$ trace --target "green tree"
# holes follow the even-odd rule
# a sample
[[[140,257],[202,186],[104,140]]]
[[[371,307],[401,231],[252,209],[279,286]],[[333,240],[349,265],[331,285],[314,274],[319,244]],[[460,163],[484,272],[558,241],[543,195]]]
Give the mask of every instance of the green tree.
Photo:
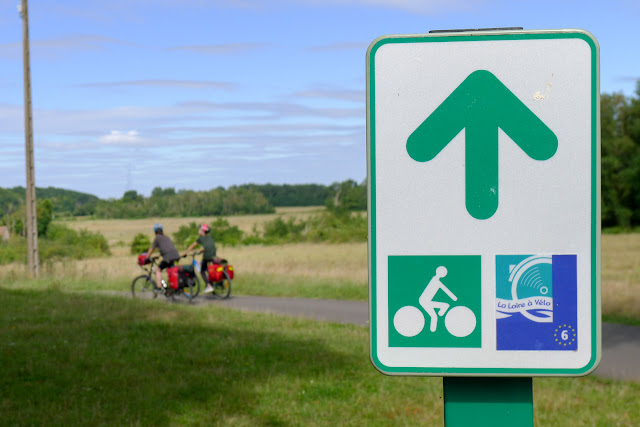
[[[36,200],[42,200],[49,199],[53,206],[53,212],[56,216],[73,215],[89,215],[94,213],[95,207],[99,200],[97,196],[79,192],[51,187],[42,188],[38,187],[36,190]],[[16,187],[9,189],[0,188],[0,218],[16,211],[18,207],[24,204],[25,196],[26,191],[24,187]]]
[[[264,238],[265,242],[273,244],[288,242],[297,242],[303,240],[303,234],[308,225],[304,221],[296,222],[296,217],[289,218],[286,222],[279,216],[274,219],[265,223],[264,226]]]
[[[46,199],[42,201],[38,201],[36,209],[37,213],[37,220],[38,236],[45,236],[53,219],[53,204],[50,199]]]
[[[329,194],[329,187],[317,184],[298,184],[294,185],[284,184],[280,185],[272,184],[247,184],[240,187],[257,191],[263,194],[268,202],[274,206],[322,206]]]
[[[140,196],[138,195],[137,191],[133,190],[130,190],[125,192],[122,198],[123,203],[124,202],[133,202],[138,201],[140,200]]]
[[[220,244],[234,246],[241,242],[244,234],[237,226],[231,226],[228,220],[224,218],[219,218],[210,225],[210,235],[214,238],[215,242]]]
[[[341,183],[334,183],[330,188],[330,194],[325,203],[328,210],[335,212],[348,212],[367,209],[367,192],[366,181],[359,184],[353,180],[348,180]]]
[[[187,225],[181,225],[177,232],[172,234],[174,243],[177,247],[182,248],[188,247],[192,243],[198,238],[199,225],[195,222],[191,222]]]
[[[143,253],[148,250],[151,246],[151,242],[148,236],[142,233],[137,233],[134,237],[130,246],[130,253],[133,255],[137,255]]]
[[[605,94],[601,95],[601,170],[602,222],[603,227],[617,226],[627,228],[640,221],[640,213],[638,209],[640,205],[640,133],[640,125],[636,133],[635,127],[640,120],[640,107],[637,100],[631,100],[621,94],[615,94],[609,95]]]
[[[45,236],[53,219],[53,205],[50,199],[46,199],[44,200],[37,200],[36,207],[37,231],[39,236]],[[26,235],[26,208],[24,204],[10,214],[4,217],[3,222],[8,225],[11,232],[17,235],[24,236]]]

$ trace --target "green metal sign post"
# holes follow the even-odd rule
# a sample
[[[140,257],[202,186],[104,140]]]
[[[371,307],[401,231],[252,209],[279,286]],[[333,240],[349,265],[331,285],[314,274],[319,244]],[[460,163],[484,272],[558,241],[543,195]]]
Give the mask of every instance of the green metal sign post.
[[[480,377],[444,377],[443,381],[445,424],[449,427],[477,426],[506,427],[533,427],[533,401],[532,378],[528,377],[517,378],[505,377],[486,378]]]

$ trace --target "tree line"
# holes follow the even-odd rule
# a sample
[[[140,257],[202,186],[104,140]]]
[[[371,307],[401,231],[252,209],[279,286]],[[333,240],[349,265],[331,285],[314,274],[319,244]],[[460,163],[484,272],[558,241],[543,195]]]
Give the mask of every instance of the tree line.
[[[126,191],[120,199],[100,199],[94,195],[52,187],[35,189],[39,208],[43,211],[38,220],[46,223],[49,216],[92,216],[96,218],[113,219],[142,218],[154,216],[176,217],[218,216],[271,213],[275,212],[275,207],[286,206],[326,206],[334,210],[366,210],[366,183],[349,180],[327,186],[318,184],[283,185],[267,184],[248,184],[227,188],[219,187],[208,191],[176,190],[172,188],[155,187],[147,198],[134,190]],[[11,230],[21,235],[25,216],[25,187],[15,187],[8,189],[0,188],[0,224],[10,225]]]
[[[628,229],[633,226],[640,225],[640,80],[638,80],[634,97],[627,97],[619,93],[601,95],[601,161],[602,227],[615,227],[619,229]]]
[[[69,190],[52,187],[41,188],[39,186],[36,190],[36,198],[39,200],[50,200],[53,212],[59,216],[76,216],[91,215],[100,199],[96,196],[90,194]],[[24,187],[19,186],[7,189],[0,188],[0,218],[7,214],[11,214],[20,210],[24,204],[26,191]]]
[[[293,185],[285,184],[281,185],[267,183],[269,184],[247,184],[238,187],[257,191],[263,194],[270,204],[276,207],[281,207],[318,206],[323,205],[330,194],[330,187],[318,184],[303,184]]]
[[[150,196],[146,197],[133,190],[126,191],[121,199],[98,200],[90,214],[97,218],[141,218],[154,216],[175,217],[220,216],[275,213],[275,207],[290,206],[326,206],[333,209],[366,210],[366,182],[356,183],[353,179],[327,186],[316,184],[286,185],[262,184],[248,184],[226,188],[220,187],[206,191],[178,190],[158,187],[154,188]]]
[[[242,214],[250,214],[273,213],[275,209],[262,194],[254,190],[234,187],[228,189],[218,188],[207,191],[177,190],[173,188],[166,188],[156,187],[148,198],[133,190],[125,192],[121,199],[99,200],[91,216],[98,218],[116,218],[120,219],[133,218],[141,218],[154,216],[175,217],[215,216],[224,216]]]

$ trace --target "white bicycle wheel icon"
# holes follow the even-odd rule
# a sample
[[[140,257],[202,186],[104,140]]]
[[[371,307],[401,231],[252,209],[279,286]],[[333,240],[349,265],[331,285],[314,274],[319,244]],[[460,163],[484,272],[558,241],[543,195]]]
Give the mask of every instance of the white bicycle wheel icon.
[[[444,313],[444,322],[446,330],[453,336],[461,338],[470,335],[475,329],[477,324],[477,320],[473,311],[465,306],[455,306]],[[425,317],[423,313],[419,308],[412,306],[406,306],[399,309],[394,316],[393,323],[396,330],[402,335],[406,337],[412,337],[421,333],[425,325]]]

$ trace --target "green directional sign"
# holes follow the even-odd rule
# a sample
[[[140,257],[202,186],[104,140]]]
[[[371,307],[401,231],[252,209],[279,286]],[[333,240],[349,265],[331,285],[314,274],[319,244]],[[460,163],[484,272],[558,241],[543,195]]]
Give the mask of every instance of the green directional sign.
[[[466,209],[475,219],[488,219],[498,210],[499,199],[498,128],[502,129],[530,158],[537,160],[547,160],[555,154],[558,146],[558,140],[555,134],[497,78],[490,71],[479,70],[470,74],[449,96],[408,138],[406,148],[411,158],[419,162],[425,162],[433,159],[463,128],[465,132],[465,157]]]
[[[480,30],[429,34],[382,36],[371,43],[367,53],[367,159],[371,361],[383,373],[397,375],[470,376],[583,376],[596,369],[601,355],[600,292],[600,151],[599,46],[594,37],[584,30]]]

